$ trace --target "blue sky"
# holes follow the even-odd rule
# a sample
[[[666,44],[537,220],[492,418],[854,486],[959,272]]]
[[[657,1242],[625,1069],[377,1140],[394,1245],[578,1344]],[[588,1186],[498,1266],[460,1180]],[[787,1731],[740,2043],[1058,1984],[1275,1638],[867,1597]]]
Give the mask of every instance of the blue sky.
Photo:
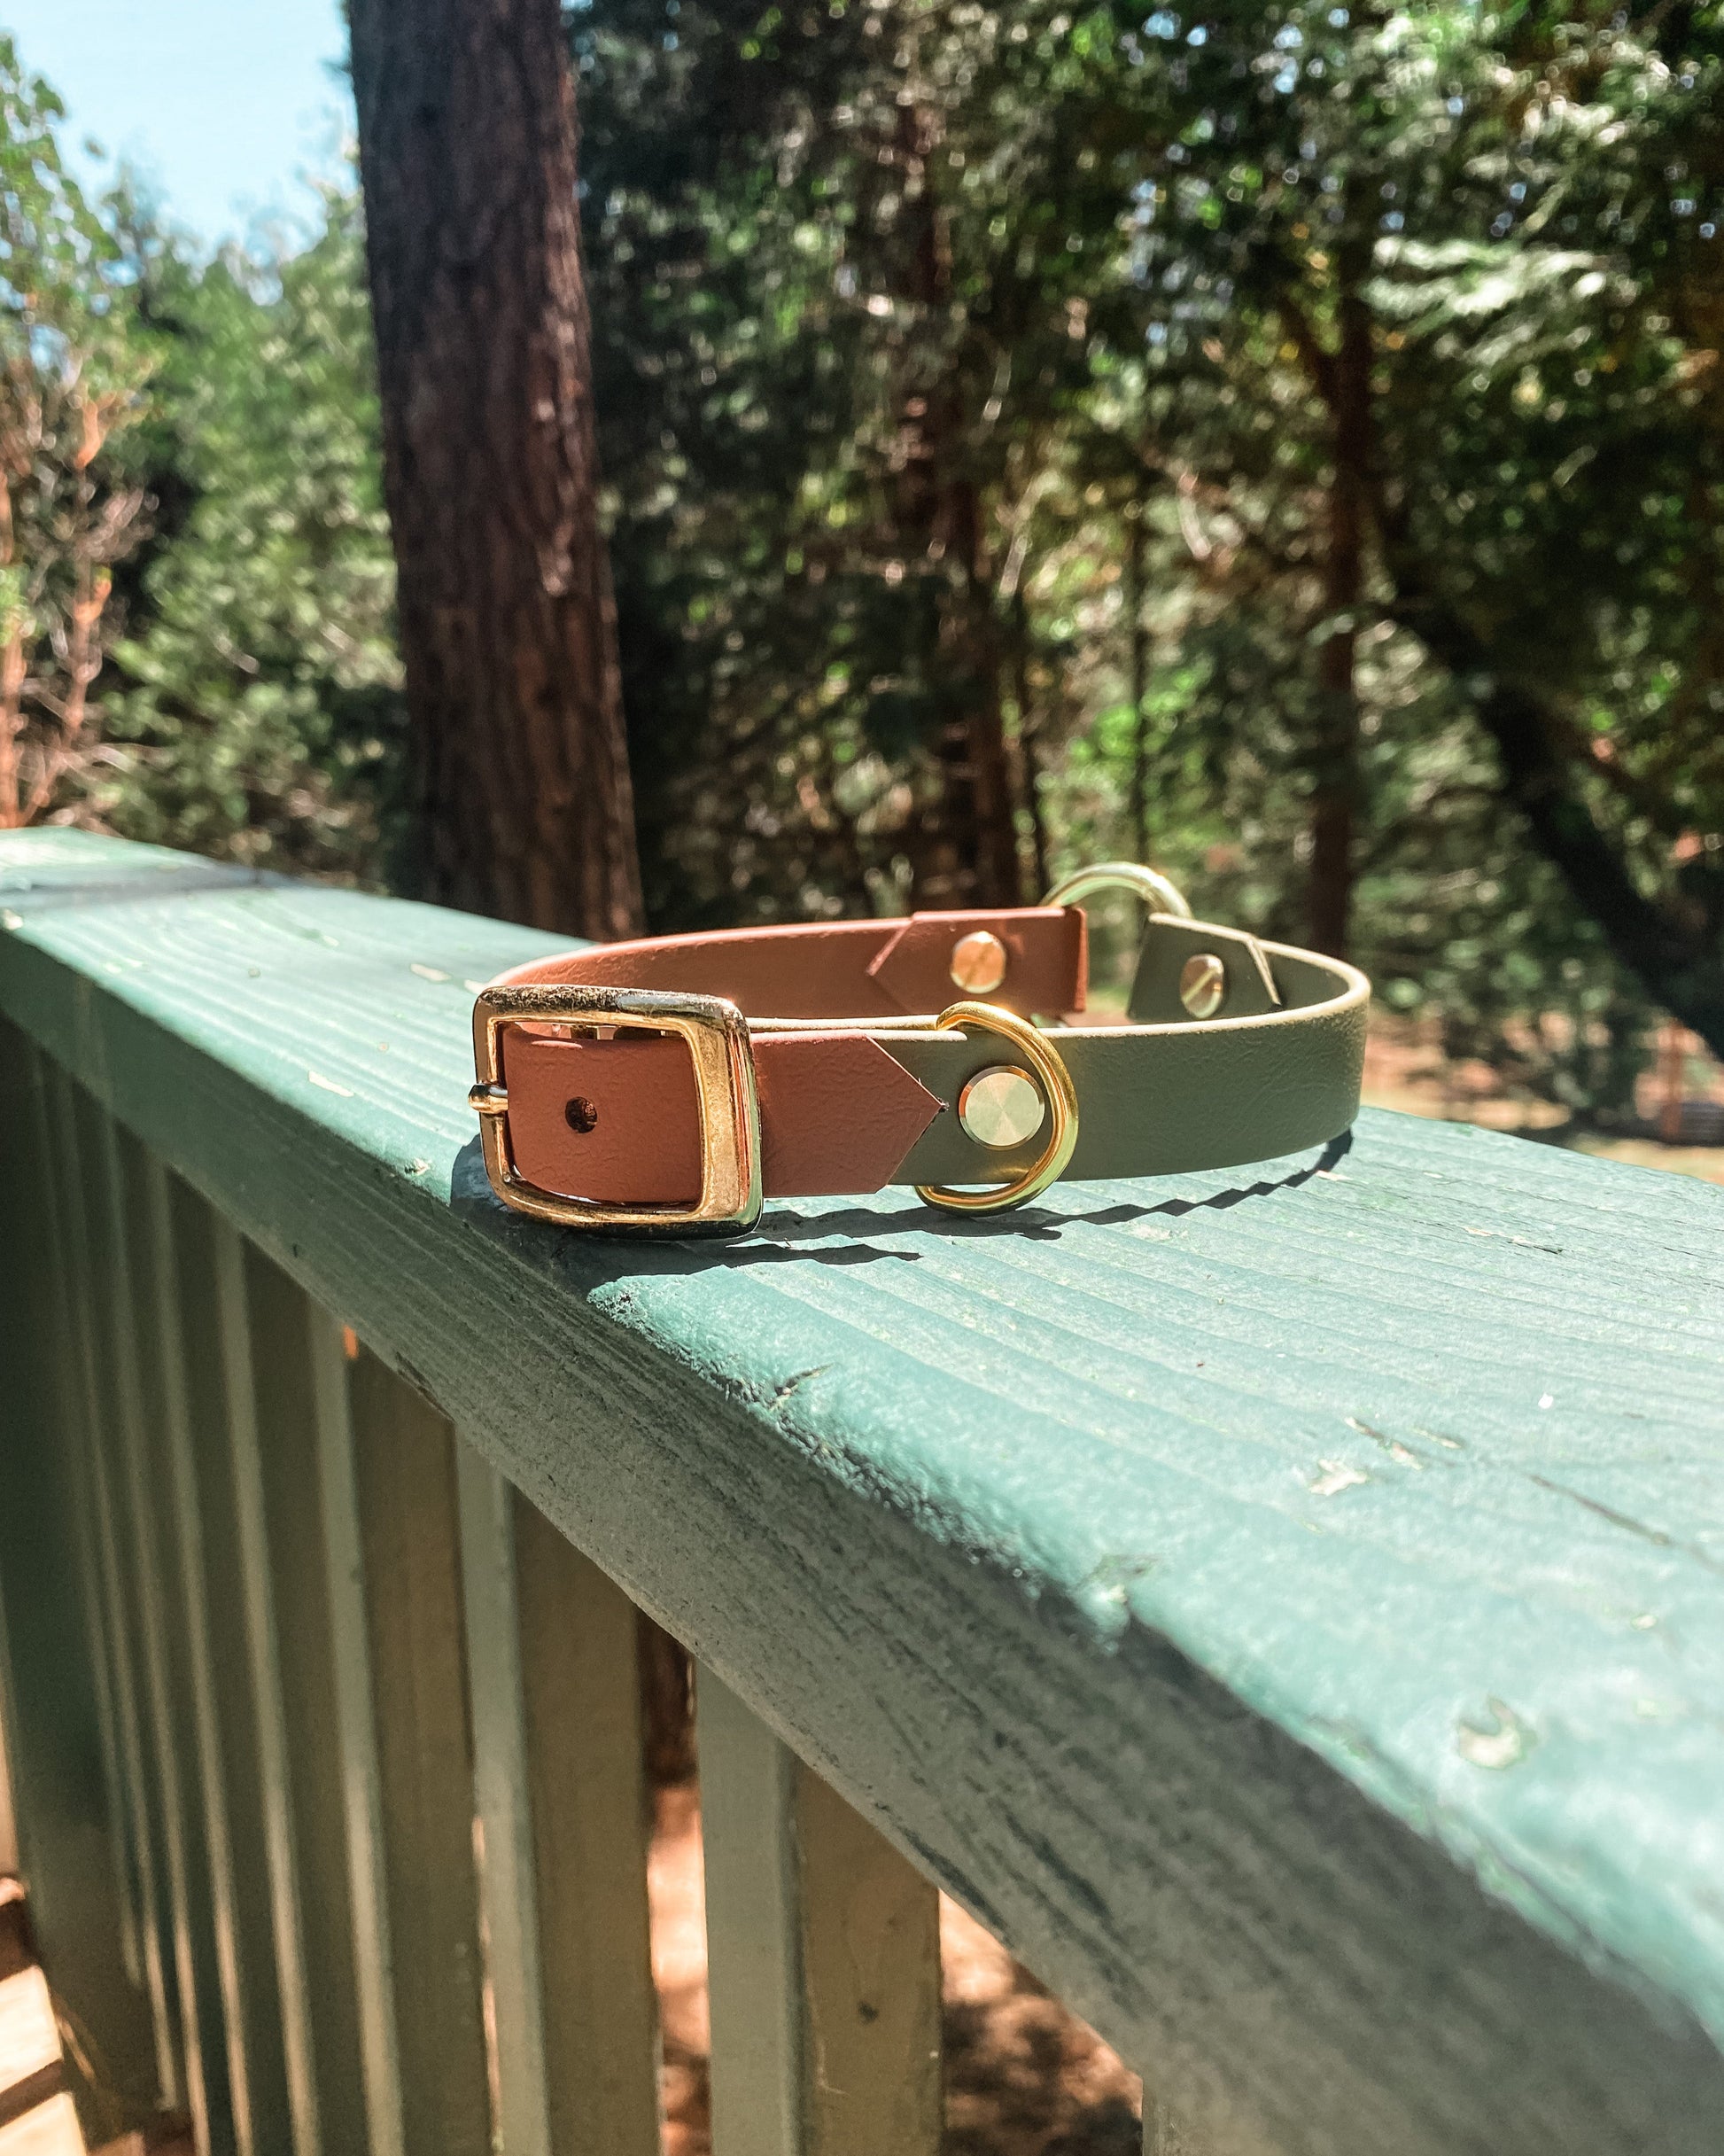
[[[338,0],[0,0],[0,27],[15,37],[23,66],[50,79],[67,106],[66,146],[82,177],[97,176],[125,156],[152,181],[169,215],[208,243],[245,233],[257,218],[304,210],[309,200],[303,175],[330,172],[352,128],[351,99],[326,63],[345,58],[346,35]],[[105,166],[93,165],[80,145],[93,136],[109,154]]]

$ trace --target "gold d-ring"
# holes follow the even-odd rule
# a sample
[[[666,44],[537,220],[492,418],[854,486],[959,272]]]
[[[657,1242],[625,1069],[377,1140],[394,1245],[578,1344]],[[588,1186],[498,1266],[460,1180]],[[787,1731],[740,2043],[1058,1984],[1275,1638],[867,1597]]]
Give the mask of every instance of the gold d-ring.
[[[1040,902],[1045,907],[1069,906],[1097,890],[1112,887],[1128,888],[1153,912],[1190,919],[1193,911],[1184,895],[1171,881],[1158,871],[1138,863],[1117,861],[1095,864],[1077,870],[1060,881]]]
[[[1062,1173],[1072,1158],[1077,1140],[1079,1114],[1077,1096],[1068,1070],[1048,1039],[1032,1024],[1006,1009],[981,1002],[961,1001],[950,1006],[933,1022],[936,1030],[959,1030],[971,1025],[994,1033],[1020,1047],[1040,1082],[1051,1113],[1052,1127],[1047,1146],[1028,1172],[1002,1187],[967,1191],[949,1186],[917,1185],[917,1195],[927,1203],[958,1211],[982,1213],[1014,1208],[1039,1195]]]

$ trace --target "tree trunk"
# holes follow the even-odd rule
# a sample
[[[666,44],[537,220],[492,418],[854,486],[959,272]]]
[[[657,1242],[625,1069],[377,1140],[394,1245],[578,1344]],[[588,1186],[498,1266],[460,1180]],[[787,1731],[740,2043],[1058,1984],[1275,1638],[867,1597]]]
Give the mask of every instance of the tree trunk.
[[[1332,416],[1334,471],[1330,490],[1324,604],[1332,625],[1318,654],[1319,726],[1309,815],[1311,847],[1308,902],[1309,932],[1315,949],[1345,958],[1350,936],[1356,808],[1360,793],[1359,718],[1355,681],[1356,613],[1362,595],[1371,454],[1371,318],[1358,286],[1370,267],[1369,248],[1344,244],[1340,251],[1340,343],[1327,367],[1327,399]]]
[[[1021,903],[1021,877],[1001,697],[1002,658],[981,494],[965,467],[965,417],[957,371],[950,355],[936,355],[926,378],[911,384],[905,403],[905,454],[895,516],[904,549],[940,580],[933,647],[923,657],[936,714],[933,746],[940,777],[939,795],[923,818],[914,847],[915,902],[928,907],[1011,907]],[[899,105],[894,154],[905,194],[910,247],[903,280],[930,338],[937,336],[951,306],[951,257],[947,218],[933,191],[941,123],[936,108],[908,97]]]
[[[1012,597],[1013,680],[1017,708],[1021,790],[1030,827],[1031,862],[1037,898],[1052,888],[1046,813],[1042,796],[1040,723],[1033,717],[1030,682],[1031,631],[1021,573]]]
[[[639,930],[641,894],[609,573],[599,525],[587,312],[579,252],[574,91],[558,0],[351,0],[353,58],[382,409],[385,483],[400,579],[399,615],[414,752],[415,881],[429,899],[551,928],[610,938]]]
[[[1132,712],[1131,749],[1127,819],[1132,858],[1144,864],[1152,860],[1148,799],[1149,783],[1149,744],[1145,706],[1147,683],[1147,638],[1144,624],[1145,587],[1143,520],[1139,505],[1133,503],[1128,511],[1124,599],[1128,629],[1128,691]]]
[[[948,765],[949,782],[968,790],[968,821],[973,830],[967,889],[949,901],[962,906],[1010,907],[1022,903],[1021,874],[1001,695],[1002,653],[994,608],[993,580],[978,489],[967,477],[958,477],[946,487],[949,549],[956,562],[956,588],[944,632],[954,708],[950,734],[959,746],[959,758]]]

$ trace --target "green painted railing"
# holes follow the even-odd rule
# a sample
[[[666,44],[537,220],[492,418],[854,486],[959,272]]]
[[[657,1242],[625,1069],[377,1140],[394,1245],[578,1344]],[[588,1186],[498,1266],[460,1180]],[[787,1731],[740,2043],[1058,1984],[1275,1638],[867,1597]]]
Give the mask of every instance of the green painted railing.
[[[420,907],[283,883],[76,833],[0,839],[0,1204],[4,1220],[0,1464],[4,1716],[20,1846],[51,1978],[127,2104],[184,2105],[211,2150],[643,2155],[658,2145],[632,1601],[698,1657],[718,2156],[929,2156],[938,2144],[936,1882],[1146,2073],[1146,2146],[1285,2156],[1716,2156],[1724,2133],[1724,1193],[1479,1132],[1366,1112],[1349,1143],[1254,1171],[1060,1189],[1034,1212],[969,1222],[929,1214],[907,1195],[771,1207],[754,1237],[726,1247],[597,1245],[506,1215],[487,1194],[465,1100],[471,987],[550,938]]]

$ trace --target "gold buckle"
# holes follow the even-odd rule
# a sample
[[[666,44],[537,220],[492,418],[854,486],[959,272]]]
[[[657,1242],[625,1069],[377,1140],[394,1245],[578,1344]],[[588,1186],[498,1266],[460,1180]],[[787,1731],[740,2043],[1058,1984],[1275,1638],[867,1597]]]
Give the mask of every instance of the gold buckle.
[[[527,1215],[581,1229],[644,1235],[725,1235],[744,1232],[754,1225],[762,1209],[761,1154],[757,1082],[747,1024],[735,1004],[720,998],[648,991],[555,985],[486,987],[476,998],[473,1018],[476,1081],[469,1102],[480,1117],[483,1156],[492,1187],[505,1203]],[[701,1125],[702,1184],[699,1202],[693,1207],[606,1205],[547,1190],[519,1175],[509,1143],[501,1035],[506,1027],[524,1022],[565,1025],[585,1031],[605,1026],[672,1033],[687,1042],[695,1067]]]
[[[914,1187],[924,1202],[944,1209],[970,1213],[986,1213],[1011,1209],[1027,1203],[1049,1187],[1070,1164],[1078,1137],[1079,1105],[1070,1073],[1054,1047],[1036,1026],[1007,1009],[981,1002],[965,1001],[952,1004],[933,1022],[936,1030],[959,1030],[970,1025],[996,1034],[1020,1047],[1042,1085],[1052,1126],[1046,1147],[1029,1170],[1003,1186],[969,1190],[951,1186],[920,1185]]]

